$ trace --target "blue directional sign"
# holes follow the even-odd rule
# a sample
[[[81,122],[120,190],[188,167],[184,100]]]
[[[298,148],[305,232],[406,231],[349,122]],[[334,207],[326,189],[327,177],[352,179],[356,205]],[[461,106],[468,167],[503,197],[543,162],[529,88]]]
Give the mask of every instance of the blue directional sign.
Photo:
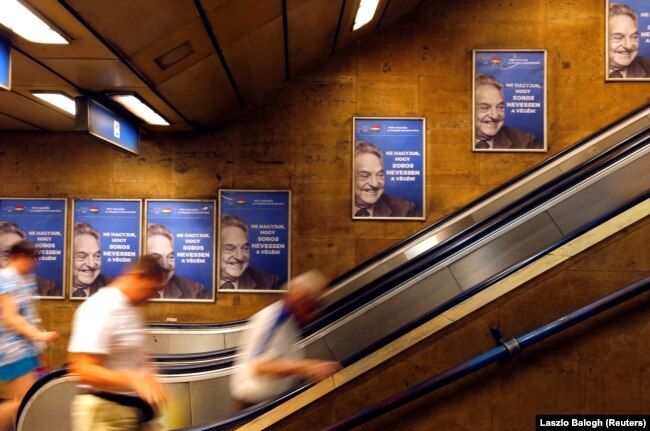
[[[11,84],[10,80],[11,76],[11,58],[10,54],[11,50],[11,46],[10,42],[2,37],[0,37],[0,88],[8,90],[11,88]]]
[[[94,100],[87,98],[76,98],[77,110],[77,123],[79,128],[86,130],[92,135],[109,142],[119,147],[135,154],[139,154],[139,136],[138,127]]]

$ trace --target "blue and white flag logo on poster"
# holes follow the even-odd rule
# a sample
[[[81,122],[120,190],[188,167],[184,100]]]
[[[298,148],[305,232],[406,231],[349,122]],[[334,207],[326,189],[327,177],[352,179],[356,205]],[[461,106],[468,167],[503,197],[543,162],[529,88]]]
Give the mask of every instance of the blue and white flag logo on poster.
[[[140,254],[141,212],[142,204],[140,200],[98,200],[77,199],[73,200],[73,221],[71,263],[71,297],[81,299],[95,293],[97,289],[106,285],[125,270],[131,263],[135,262]]]
[[[66,205],[66,199],[0,199],[0,266],[4,266],[8,260],[8,252],[12,245],[23,239],[33,242],[38,251],[38,264],[35,270],[37,278],[37,294],[42,297],[63,298],[65,241]]]
[[[474,149],[484,149],[514,151],[521,150],[546,151],[546,54],[545,50],[533,51],[490,51],[474,50],[475,70],[474,94],[475,98],[474,135],[475,141],[480,139],[482,121],[489,119],[488,127],[495,127],[494,133],[486,132],[491,139],[483,138],[492,142],[492,146],[483,148],[477,145]],[[484,114],[477,112],[481,103],[478,99],[479,95],[476,88],[482,85],[500,86],[503,99],[503,108],[500,113]]]
[[[264,191],[220,190],[219,280],[219,289],[224,292],[236,289],[241,291],[278,290],[289,280],[290,272],[290,191]]]
[[[425,139],[426,127],[424,118],[366,118],[356,117],[353,122],[354,126],[353,210],[353,218],[367,217],[377,219],[424,219],[425,209]]]
[[[160,257],[163,266],[167,273],[167,280],[160,299],[167,300],[210,300],[214,298],[214,255],[215,223],[215,201],[146,200],[147,229],[146,244],[146,253]]]

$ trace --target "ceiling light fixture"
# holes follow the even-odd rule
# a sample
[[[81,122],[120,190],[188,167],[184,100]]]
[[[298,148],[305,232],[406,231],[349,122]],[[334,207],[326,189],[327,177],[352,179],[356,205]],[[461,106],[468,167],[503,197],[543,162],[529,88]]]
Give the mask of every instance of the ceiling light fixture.
[[[64,93],[60,92],[38,91],[33,91],[32,94],[36,97],[64,111],[69,113],[75,117],[76,114],[75,102],[73,98]]]
[[[0,12],[0,23],[12,31],[30,42],[48,44],[69,44],[68,40],[55,30],[46,22],[26,6],[17,0],[4,0]]]
[[[358,8],[353,27],[354,32],[368,23],[372,20],[374,16],[378,6],[379,0],[360,0],[359,8]]]
[[[168,126],[171,124],[134,94],[109,94],[108,96],[113,100],[121,105],[148,124],[162,126]]]

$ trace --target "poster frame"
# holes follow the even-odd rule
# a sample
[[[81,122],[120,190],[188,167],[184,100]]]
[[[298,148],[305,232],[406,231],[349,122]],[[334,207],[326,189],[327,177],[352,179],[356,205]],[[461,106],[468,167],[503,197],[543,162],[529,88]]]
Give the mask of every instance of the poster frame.
[[[76,222],[76,213],[75,211],[78,201],[103,202],[139,202],[139,213],[138,223],[139,237],[137,242],[138,248],[136,258],[142,255],[142,231],[143,209],[143,203],[142,199],[102,198],[88,198],[77,197],[71,198],[70,225],[70,243],[68,259],[69,259],[68,268],[68,296],[70,300],[78,301],[83,301],[89,297],[81,297],[77,298],[72,296],[73,288],[73,271],[74,259],[73,252],[74,230],[74,226]]]
[[[205,286],[211,289],[211,297],[207,299],[198,299],[192,298],[188,299],[156,298],[149,301],[156,302],[195,303],[214,303],[217,297],[216,280],[216,262],[217,252],[216,248],[218,232],[216,226],[217,201],[214,199],[162,199],[157,198],[153,199],[144,199],[144,219],[143,230],[141,236],[141,246],[144,254],[147,249],[147,230],[149,223],[149,202],[168,202],[173,203],[186,202],[190,203],[195,202],[203,202],[211,204],[213,208],[212,226],[213,232],[212,245],[213,249],[212,262],[212,275],[211,286]]]
[[[291,242],[292,238],[292,191],[289,189],[220,189],[218,201],[219,203],[219,209],[217,217],[217,227],[219,234],[216,246],[218,252],[216,265],[217,273],[217,279],[220,284],[221,276],[221,234],[221,221],[223,213],[223,193],[237,193],[243,195],[257,193],[279,193],[286,194],[288,203],[287,214],[287,281],[291,279],[291,257],[292,246]],[[216,290],[222,294],[231,293],[235,294],[242,293],[284,293],[287,289],[238,289],[234,290],[226,289],[221,289],[220,287]]]
[[[528,153],[534,152],[536,153],[548,151],[548,70],[548,57],[547,50],[542,48],[536,49],[504,49],[498,48],[496,49],[482,48],[480,49],[474,49],[472,53],[472,102],[471,111],[472,125],[471,129],[472,133],[471,148],[473,152],[480,153],[500,153],[505,152]],[[543,112],[543,116],[541,125],[541,129],[544,136],[541,148],[492,148],[482,149],[476,148],[476,91],[477,61],[477,56],[484,53],[493,53],[497,55],[501,53],[510,54],[520,54],[541,53],[543,56],[543,90],[542,88],[543,102],[542,106]],[[522,133],[533,134],[526,131],[520,130]],[[534,137],[539,140],[539,137]]]
[[[41,296],[39,295],[33,296],[38,299],[55,300],[61,300],[66,298],[66,282],[68,279],[68,265],[65,263],[68,255],[68,228],[69,198],[42,198],[38,197],[36,198],[14,197],[0,197],[0,201],[41,201],[45,202],[50,201],[63,201],[63,244],[61,260],[61,296]],[[20,226],[22,230],[25,227]]]
[[[409,116],[354,116],[352,119],[352,145],[351,150],[352,154],[351,161],[351,217],[353,221],[384,221],[389,220],[393,221],[406,220],[426,220],[426,195],[427,197],[426,189],[427,147],[426,143],[427,125],[425,117]],[[355,168],[356,156],[355,151],[357,140],[357,122],[361,120],[367,120],[376,121],[382,124],[393,121],[397,122],[406,121],[416,121],[420,123],[421,135],[421,139],[418,148],[422,162],[419,180],[422,192],[420,197],[419,195],[421,214],[417,216],[357,216],[355,208]],[[385,157],[384,151],[380,150]],[[403,201],[402,197],[397,196]]]

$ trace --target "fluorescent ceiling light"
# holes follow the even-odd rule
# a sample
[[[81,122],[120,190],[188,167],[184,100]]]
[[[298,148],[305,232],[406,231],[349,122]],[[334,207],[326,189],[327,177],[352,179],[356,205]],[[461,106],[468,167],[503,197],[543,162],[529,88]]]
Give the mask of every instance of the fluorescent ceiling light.
[[[68,41],[48,24],[17,0],[3,0],[0,10],[0,23],[28,41],[36,43],[53,44],[68,44]]]
[[[112,94],[108,96],[113,100],[119,103],[135,115],[150,125],[168,126],[171,124],[136,96],[131,94]]]
[[[31,93],[36,97],[45,101],[48,103],[53,105],[64,111],[69,113],[75,116],[76,114],[75,102],[74,99],[61,92],[53,92],[35,91]]]
[[[353,32],[370,22],[373,18],[378,6],[379,0],[360,0],[359,8],[358,8],[353,27]]]

